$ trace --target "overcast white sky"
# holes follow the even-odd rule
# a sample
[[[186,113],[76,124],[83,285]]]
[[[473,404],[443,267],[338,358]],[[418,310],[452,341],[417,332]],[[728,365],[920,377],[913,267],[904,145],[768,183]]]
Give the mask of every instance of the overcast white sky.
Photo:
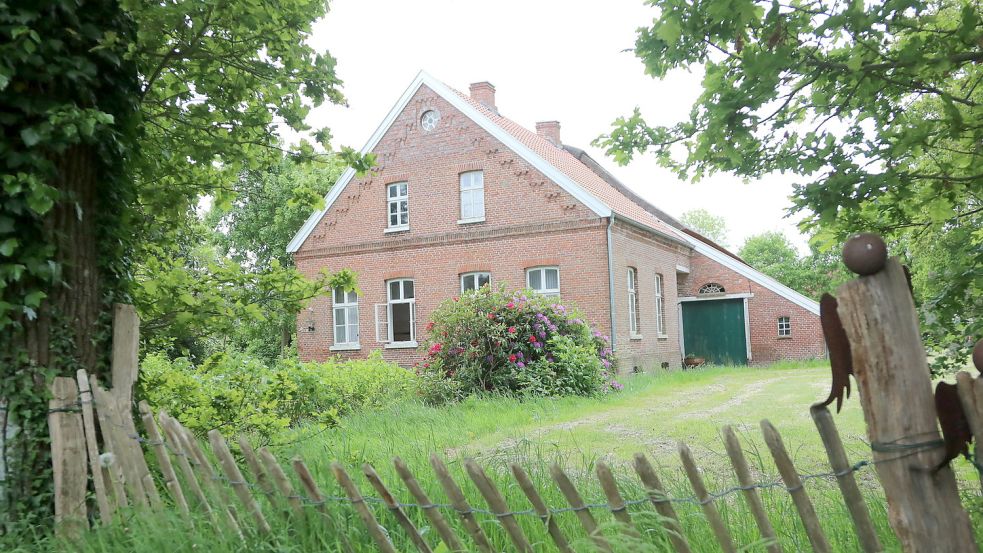
[[[536,121],[560,120],[563,143],[583,148],[642,196],[674,216],[700,206],[726,219],[730,233],[728,245],[737,250],[747,236],[769,230],[782,230],[804,252],[805,240],[786,216],[793,177],[770,177],[747,184],[732,175],[714,175],[697,184],[680,181],[647,156],[621,168],[589,143],[607,130],[614,119],[640,106],[649,123],[673,123],[685,116],[700,90],[700,75],[681,72],[661,82],[645,75],[642,63],[630,52],[637,27],[650,24],[655,12],[640,0],[608,0],[604,2],[573,0],[504,0],[488,1],[416,0],[412,2],[372,0],[333,0],[328,16],[316,25],[312,41],[317,49],[327,49],[338,61],[337,71],[350,106],[326,106],[313,111],[308,122],[316,128],[328,126],[334,137],[333,144],[361,148],[420,69],[464,92],[472,82],[489,81],[496,86],[496,105],[502,114],[533,130]]]

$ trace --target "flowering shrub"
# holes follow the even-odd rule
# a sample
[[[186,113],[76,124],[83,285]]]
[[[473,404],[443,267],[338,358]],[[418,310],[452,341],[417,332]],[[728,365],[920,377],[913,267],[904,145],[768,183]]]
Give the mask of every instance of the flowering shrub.
[[[613,378],[612,353],[606,337],[590,329],[579,310],[557,303],[557,299],[538,295],[530,291],[510,292],[503,287],[496,290],[486,286],[441,304],[426,327],[429,333],[421,348],[427,352],[427,360],[418,366],[424,398],[433,403],[455,400],[477,392],[528,393],[539,395],[590,395],[621,388]]]

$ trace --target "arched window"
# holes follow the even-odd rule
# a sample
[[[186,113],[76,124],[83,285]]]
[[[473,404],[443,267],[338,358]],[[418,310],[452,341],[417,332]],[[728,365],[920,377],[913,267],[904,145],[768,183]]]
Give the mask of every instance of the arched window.
[[[698,293],[701,294],[720,294],[725,292],[724,288],[721,284],[711,282],[701,286]]]

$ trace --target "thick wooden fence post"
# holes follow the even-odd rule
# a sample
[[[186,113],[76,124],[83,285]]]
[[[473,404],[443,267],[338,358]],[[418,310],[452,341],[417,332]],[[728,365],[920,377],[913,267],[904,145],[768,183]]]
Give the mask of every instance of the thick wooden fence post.
[[[850,344],[852,363],[877,471],[886,495],[890,522],[906,552],[946,551],[959,552],[977,550],[970,521],[961,504],[953,471],[948,466],[935,470],[944,454],[937,427],[934,399],[929,372],[910,289],[902,265],[895,259],[889,259],[883,269],[872,275],[858,278],[843,285],[837,290],[838,312]]]
[[[108,474],[108,470],[104,470],[101,464],[97,439],[95,431],[95,419],[92,405],[93,399],[85,369],[78,369],[76,378],[82,410],[83,424],[90,469],[100,517],[105,522],[109,521],[114,511],[112,504],[110,504],[107,492],[107,483],[104,476]]]
[[[78,388],[74,379],[67,377],[54,377],[51,387],[52,397],[49,401],[49,413],[48,417],[54,478],[55,530],[58,535],[69,538],[78,538],[81,532],[88,528],[86,501],[87,480],[85,439],[81,416],[78,407]]]

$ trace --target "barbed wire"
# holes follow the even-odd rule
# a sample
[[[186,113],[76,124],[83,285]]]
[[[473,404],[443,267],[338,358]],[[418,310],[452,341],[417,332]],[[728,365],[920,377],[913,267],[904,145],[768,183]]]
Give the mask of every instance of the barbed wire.
[[[298,494],[285,496],[289,500],[297,500],[303,507],[320,507],[330,503],[353,505],[359,503],[382,505],[388,509],[415,509],[424,510],[437,509],[456,512],[461,515],[478,514],[499,518],[509,516],[535,516],[545,520],[551,516],[588,510],[605,510],[613,513],[644,504],[687,504],[702,506],[740,492],[775,489],[791,493],[804,489],[806,481],[838,479],[877,465],[899,461],[920,453],[926,450],[944,446],[943,440],[931,440],[907,444],[901,443],[905,438],[889,442],[868,444],[873,451],[884,452],[901,451],[900,455],[884,459],[861,460],[842,470],[802,474],[797,475],[800,482],[797,486],[788,486],[779,477],[772,481],[730,487],[714,492],[708,492],[705,499],[694,496],[676,497],[653,491],[648,492],[647,497],[623,500],[621,507],[614,507],[607,502],[594,502],[575,507],[547,507],[547,514],[540,514],[535,509],[513,510],[502,512],[471,506],[467,509],[460,509],[449,503],[433,503],[395,502],[391,505],[380,497],[364,496],[356,500],[346,496],[324,495],[318,501]],[[201,465],[194,456],[182,450],[177,450],[165,440],[151,440],[135,434],[130,434],[128,427],[109,420],[110,424],[127,431],[126,436],[144,446],[162,446],[173,455],[185,457],[193,467],[197,468]],[[211,480],[234,486],[244,486],[271,499],[276,495],[249,481],[231,479],[215,471]],[[983,464],[971,456],[966,456],[970,463],[983,477]],[[70,406],[65,408],[54,409],[50,412],[73,412],[81,409]],[[95,404],[94,399],[77,401],[79,408],[85,403]]]

